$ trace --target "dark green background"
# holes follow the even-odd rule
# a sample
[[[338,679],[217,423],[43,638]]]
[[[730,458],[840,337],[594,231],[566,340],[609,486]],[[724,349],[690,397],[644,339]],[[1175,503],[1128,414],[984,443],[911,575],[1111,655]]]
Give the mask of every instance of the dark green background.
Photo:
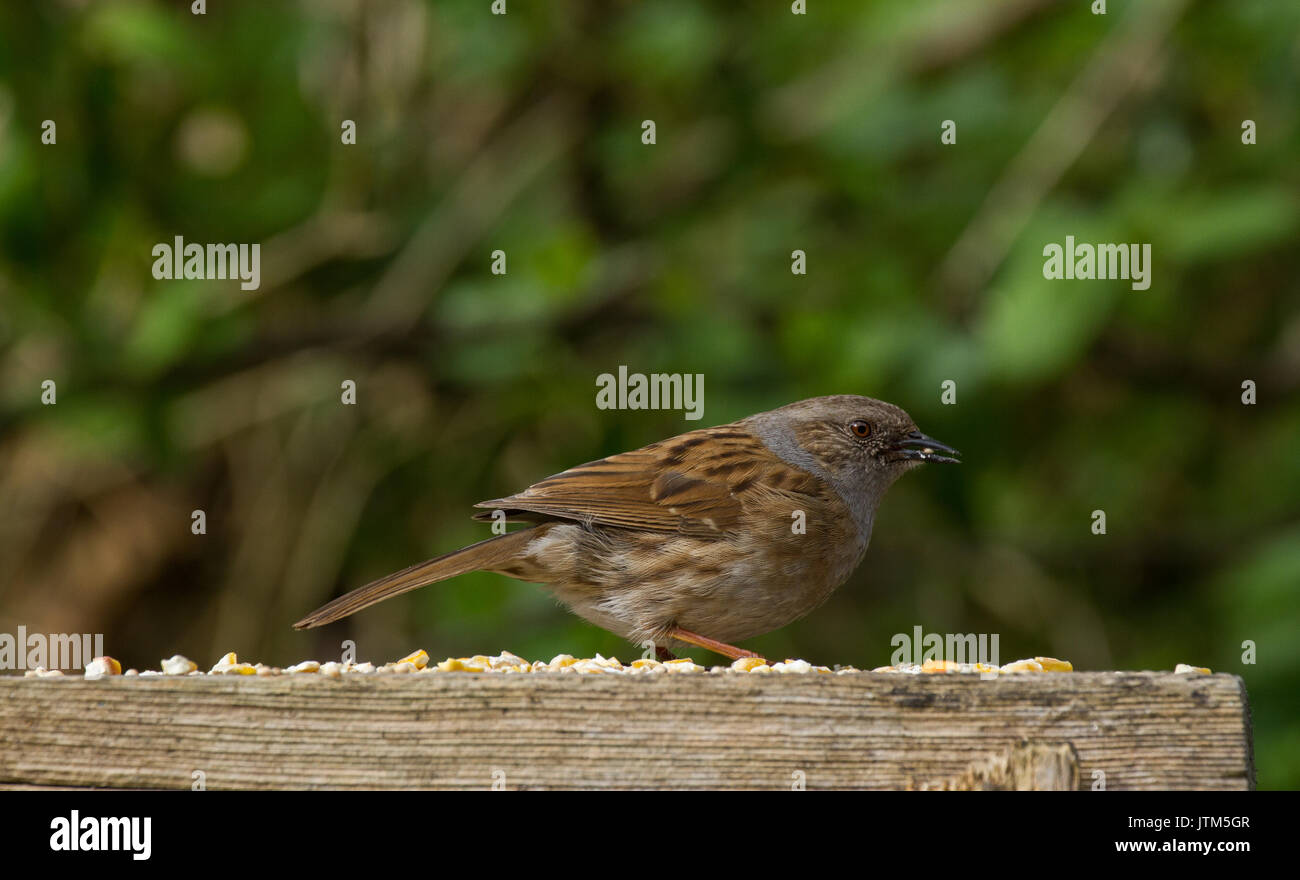
[[[1300,4],[1274,1],[1114,3],[1103,17],[1079,2],[810,2],[801,18],[786,3],[510,2],[507,17],[488,15],[489,2],[212,2],[202,18],[181,3],[49,1],[0,7],[0,629],[105,633],[109,653],[141,669],[179,651],[206,666],[224,652],[279,665],[337,656],[342,638],[356,639],[360,658],[383,662],[422,646],[436,657],[482,653],[635,655],[631,646],[566,614],[536,586],[475,574],[389,602],[324,631],[296,634],[288,624],[326,599],[390,571],[488,535],[469,507],[581,462],[806,397],[859,392],[903,405],[924,430],[964,451],[965,465],[921,468],[890,491],[866,563],[823,609],[747,647],[822,664],[886,664],[894,632],[998,632],[1003,661],[1048,653],[1087,669],[1170,669],[1182,661],[1244,676],[1252,699],[1261,786],[1300,787],[1297,602],[1300,585],[1300,287],[1296,269],[1300,224]],[[252,294],[229,282],[155,282],[150,248],[178,234],[193,242],[261,242],[263,287]],[[1153,285],[1043,280],[1041,248],[1072,233],[1080,240],[1151,243]],[[705,416],[596,410],[594,378],[623,364],[635,371],[705,374]],[[40,405],[41,380],[58,382],[58,405]],[[507,251],[508,275],[490,275],[490,252]],[[340,144],[340,120],[356,120],[358,144]],[[358,383],[358,405],[340,405],[340,382]],[[940,405],[942,380],[957,381],[958,405]],[[207,511],[208,535],[189,533],[193,509]],[[40,144],[41,120],[57,121],[57,145]],[[808,275],[790,274],[793,249],[807,251]],[[1258,145],[1241,144],[1242,119],[1257,121]],[[1107,511],[1108,535],[1090,533],[1092,510]],[[943,119],[957,121],[957,144],[939,144]],[[1241,404],[1242,381],[1258,382],[1258,405]],[[657,145],[640,143],[645,118],[657,121]],[[1257,664],[1242,663],[1243,641],[1257,644]]]

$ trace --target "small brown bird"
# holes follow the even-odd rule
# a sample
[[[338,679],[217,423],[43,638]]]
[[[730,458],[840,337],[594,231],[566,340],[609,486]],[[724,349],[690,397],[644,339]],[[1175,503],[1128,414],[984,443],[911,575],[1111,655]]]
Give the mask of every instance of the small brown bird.
[[[780,628],[815,609],[852,574],[866,552],[877,508],[886,490],[905,472],[925,461],[958,462],[956,450],[921,433],[905,411],[889,403],[860,396],[838,395],[805,400],[721,426],[701,429],[564,471],[511,496],[480,503],[476,520],[491,521],[502,510],[506,521],[530,523],[528,528],[500,535],[394,573],[328,603],[294,624],[299,630],[327,624],[397,594],[472,571],[486,570],[545,585],[578,616],[641,645],[652,642],[663,659],[678,642],[691,643],[734,658],[757,656],[730,644]]]

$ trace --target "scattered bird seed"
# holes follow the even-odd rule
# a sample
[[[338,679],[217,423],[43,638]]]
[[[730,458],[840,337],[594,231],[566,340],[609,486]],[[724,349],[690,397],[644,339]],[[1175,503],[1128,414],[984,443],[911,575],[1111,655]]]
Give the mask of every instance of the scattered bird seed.
[[[773,662],[759,657],[740,658],[727,666],[704,667],[687,658],[662,661],[642,657],[625,665],[615,657],[576,658],[568,654],[558,654],[549,661],[529,661],[507,650],[495,656],[481,655],[447,659],[434,664],[425,650],[417,650],[399,660],[377,666],[371,663],[304,661],[283,669],[259,663],[240,662],[234,651],[226,654],[205,674],[273,676],[284,674],[316,674],[331,678],[354,674],[437,674],[455,672],[516,674],[539,673],[623,675],[686,674],[857,674],[865,671],[852,666],[817,666],[799,658]],[[1074,671],[1071,662],[1042,656],[1016,661],[999,666],[938,660],[877,667],[869,672],[892,674],[980,674],[1055,673]],[[162,670],[128,670],[126,675],[144,677],[186,675],[204,675],[193,661],[179,654],[160,662]],[[85,679],[122,675],[120,663],[111,657],[97,657],[86,666]],[[1178,664],[1174,672],[1180,674],[1212,674],[1209,668]],[[57,677],[64,673],[39,667],[24,673],[28,677]]]

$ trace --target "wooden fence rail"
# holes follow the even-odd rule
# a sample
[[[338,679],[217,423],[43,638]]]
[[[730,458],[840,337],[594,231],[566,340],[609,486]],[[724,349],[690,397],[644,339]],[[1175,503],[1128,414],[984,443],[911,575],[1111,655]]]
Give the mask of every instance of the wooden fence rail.
[[[1248,703],[1242,680],[1234,675],[1075,673],[1000,676],[868,674],[824,675],[683,674],[644,676],[437,673],[420,675],[115,677],[98,680],[0,677],[0,786],[191,788],[198,779],[208,788],[501,788],[826,789],[971,788],[1248,789],[1255,785]]]

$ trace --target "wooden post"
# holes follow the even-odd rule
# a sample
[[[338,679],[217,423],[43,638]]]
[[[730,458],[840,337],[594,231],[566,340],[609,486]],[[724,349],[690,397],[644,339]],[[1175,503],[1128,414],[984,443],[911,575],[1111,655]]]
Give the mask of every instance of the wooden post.
[[[189,788],[200,777],[207,788],[437,788],[892,789],[915,788],[1248,789],[1255,785],[1248,702],[1238,676],[1153,673],[1075,673],[1008,675],[985,681],[974,675],[822,674],[678,674],[645,676],[435,673],[414,675],[113,677],[97,680],[0,677],[0,786]]]

